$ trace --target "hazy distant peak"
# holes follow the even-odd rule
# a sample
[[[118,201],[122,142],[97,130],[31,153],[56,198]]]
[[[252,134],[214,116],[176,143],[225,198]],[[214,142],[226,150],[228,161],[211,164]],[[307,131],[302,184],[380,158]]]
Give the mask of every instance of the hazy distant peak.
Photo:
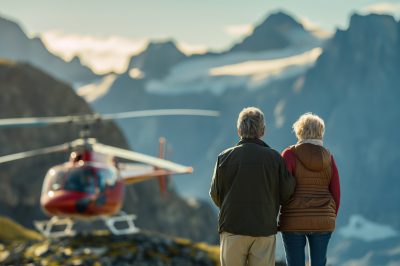
[[[187,56],[177,47],[176,42],[172,40],[168,40],[166,41],[153,41],[149,42],[149,43],[143,52],[138,55],[155,56],[160,56],[162,57],[166,55],[172,56],[182,58]]]
[[[393,34],[397,34],[397,23],[394,17],[390,15],[380,14],[374,14],[362,15],[355,13],[351,16],[349,26],[349,30],[356,33],[361,34],[365,33],[366,31],[373,32],[379,32],[383,33],[386,32],[392,32]]]
[[[172,49],[179,50],[174,40],[168,40],[164,41],[153,41],[149,42],[146,49],[144,50],[151,50],[168,49]]]
[[[272,28],[276,30],[281,30],[300,29],[304,29],[302,25],[293,18],[293,17],[286,13],[282,11],[277,12],[270,15],[265,19],[263,23],[256,27],[256,29],[259,28]]]
[[[137,69],[144,74],[147,78],[152,78],[159,79],[163,77],[168,74],[172,66],[178,63],[187,58],[187,56],[181,51],[178,48],[173,40],[169,40],[160,42],[154,41],[149,43],[144,51],[137,55],[132,58],[129,64],[128,71],[130,71],[133,69]]]
[[[365,15],[362,15],[357,13],[353,13],[351,16],[350,21],[350,25],[351,25],[368,22],[379,23],[396,23],[396,22],[395,18],[391,15],[385,14],[379,14],[373,13]]]
[[[399,25],[396,21],[393,16],[388,15],[374,14],[363,15],[357,14],[352,14],[349,25],[348,30],[338,30],[331,42],[337,43],[341,43],[341,47],[347,45],[347,49],[357,49],[353,52],[359,53],[363,52],[365,56],[371,57],[373,53],[377,55],[376,59],[381,58],[383,54],[394,52],[398,49],[398,45],[400,41],[400,36]]]
[[[21,29],[21,28],[17,23],[13,21],[0,16],[0,25],[9,25],[15,27],[17,27]]]
[[[28,62],[35,66],[40,68],[46,72],[49,73],[58,78],[69,83],[82,82],[87,82],[96,79],[97,77],[90,69],[78,64],[72,65],[66,62],[62,59],[54,55],[47,50],[41,39],[37,37],[29,38],[19,24],[7,19],[0,17],[0,31],[1,35],[0,42],[0,58],[5,58],[11,60],[23,62]]]
[[[0,33],[1,31],[3,38],[5,34],[18,34],[20,38],[21,37],[28,39],[25,35],[26,35],[24,31],[19,24],[6,18],[0,17]]]
[[[231,49],[231,51],[241,51],[254,52],[270,50],[277,50],[286,48],[292,45],[308,45],[316,42],[316,38],[309,32],[305,30],[303,26],[292,17],[283,11],[279,11],[270,15],[261,23],[255,27],[252,33],[241,42],[235,45]]]

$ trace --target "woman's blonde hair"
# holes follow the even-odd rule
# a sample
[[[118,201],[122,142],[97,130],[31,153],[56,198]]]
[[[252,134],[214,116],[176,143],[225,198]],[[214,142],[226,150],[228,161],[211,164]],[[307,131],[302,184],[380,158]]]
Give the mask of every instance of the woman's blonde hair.
[[[293,124],[293,130],[298,140],[314,139],[318,139],[322,140],[324,135],[325,127],[325,125],[323,119],[319,117],[319,116],[312,113],[306,113],[302,115],[301,115],[297,121]]]

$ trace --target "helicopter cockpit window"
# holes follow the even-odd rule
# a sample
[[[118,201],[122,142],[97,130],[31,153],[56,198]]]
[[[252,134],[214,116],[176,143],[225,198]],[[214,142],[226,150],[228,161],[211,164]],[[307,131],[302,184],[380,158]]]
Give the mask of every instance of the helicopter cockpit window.
[[[94,172],[92,168],[88,167],[83,167],[85,168],[78,168],[74,169],[69,172],[65,182],[64,189],[67,190],[83,192],[88,193],[93,193],[95,192],[96,184]]]
[[[56,191],[62,189],[66,172],[63,170],[57,169],[59,170],[54,169],[50,169],[48,173],[46,175],[44,184],[43,188],[44,192],[51,191]]]
[[[98,172],[97,172],[99,179],[99,184],[101,188],[110,187],[114,186],[117,180],[116,176],[117,176],[115,172],[114,172],[110,169],[98,169]]]

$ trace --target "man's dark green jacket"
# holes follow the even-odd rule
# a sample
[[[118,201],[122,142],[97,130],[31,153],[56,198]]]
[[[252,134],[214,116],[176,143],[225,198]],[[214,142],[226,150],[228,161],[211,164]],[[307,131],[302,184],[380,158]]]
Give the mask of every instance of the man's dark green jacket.
[[[271,148],[260,139],[242,139],[237,145],[224,151],[219,155],[215,168],[210,191],[210,195],[216,205],[220,208],[219,219],[219,233],[225,231],[233,234],[253,236],[267,236],[276,234],[277,230],[277,218],[279,211],[280,205],[286,202],[291,196],[295,187],[295,180],[287,170],[283,159],[279,153]]]

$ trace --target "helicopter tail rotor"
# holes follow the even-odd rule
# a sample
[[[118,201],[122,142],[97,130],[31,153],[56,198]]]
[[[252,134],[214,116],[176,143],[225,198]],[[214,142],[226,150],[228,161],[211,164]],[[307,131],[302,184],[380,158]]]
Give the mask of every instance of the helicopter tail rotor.
[[[165,195],[167,194],[167,175],[163,175],[158,177],[159,185],[161,193]],[[162,137],[159,140],[159,158],[164,160],[165,156],[166,139],[163,137]],[[157,167],[154,169],[158,169]]]

